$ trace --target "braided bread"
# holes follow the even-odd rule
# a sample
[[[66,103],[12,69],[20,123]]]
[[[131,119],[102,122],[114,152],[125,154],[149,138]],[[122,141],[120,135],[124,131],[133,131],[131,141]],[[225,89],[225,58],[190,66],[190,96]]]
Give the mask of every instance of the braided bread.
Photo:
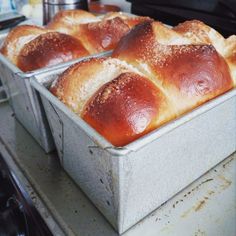
[[[109,50],[114,49],[121,37],[125,35],[135,24],[145,21],[150,21],[149,17],[129,17],[122,14],[115,15],[106,16],[102,18],[97,17],[90,13],[82,10],[65,10],[56,14],[51,23],[50,23],[44,28],[36,26],[27,25],[19,26],[12,30],[8,35],[1,49],[1,53],[17,66],[24,72],[41,68],[45,66],[49,66],[81,57]],[[129,21],[132,18],[133,20]]]
[[[24,46],[26,44],[38,36],[47,32],[47,30],[41,27],[30,25],[21,25],[23,26],[18,26],[13,29],[8,35],[5,40],[2,47],[1,48],[0,52],[12,62],[17,65],[17,58],[21,50]]]
[[[137,37],[134,45],[127,41],[126,47],[119,48],[114,55],[115,58],[106,58],[92,59],[78,63],[66,70],[51,86],[50,91],[115,146],[123,146],[133,141],[147,133],[159,127],[163,124],[176,117],[227,91],[233,87],[233,83],[227,63],[224,60],[211,45],[165,45],[144,43],[137,47],[139,41]],[[137,53],[130,53],[131,49]]]
[[[57,64],[75,59],[81,57],[89,55],[88,51],[84,48],[80,41],[73,37],[69,35],[56,32],[49,32],[44,34],[43,34],[32,40],[24,46],[18,55],[16,65],[23,71],[32,71],[40,68]]]

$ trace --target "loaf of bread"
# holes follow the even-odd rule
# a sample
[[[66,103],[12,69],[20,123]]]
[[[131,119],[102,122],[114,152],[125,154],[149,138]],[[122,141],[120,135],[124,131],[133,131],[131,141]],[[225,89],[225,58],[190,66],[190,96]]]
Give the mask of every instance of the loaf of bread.
[[[143,22],[152,21],[149,17],[135,17],[120,13],[109,13],[102,17],[96,17],[90,13],[82,10],[66,10],[60,12],[56,14],[52,21],[48,24],[47,29],[53,30],[65,33],[72,35],[78,39],[89,52],[91,54],[95,54],[97,53],[114,49],[121,38],[123,36],[133,27],[138,24]]]
[[[82,24],[100,21],[100,19],[91,13],[87,12],[88,11],[81,10],[77,9],[79,10],[63,10],[58,12],[54,17],[51,22],[50,21],[46,27],[46,28],[52,30],[63,33],[72,35],[76,32],[79,25]]]
[[[123,41],[121,45],[114,55],[115,58],[106,58],[92,59],[78,63],[66,70],[52,85],[50,91],[56,96],[72,110],[82,118],[111,143],[115,146],[123,146],[133,141],[178,116],[229,90],[233,87],[233,83],[228,66],[224,59],[219,55],[212,45],[162,45],[155,42],[148,41],[145,44],[145,35],[141,34],[141,42],[136,38],[130,42],[127,40],[125,46]],[[137,33],[140,28],[140,26],[133,31]],[[127,35],[127,38],[132,37],[131,35]]]
[[[17,64],[17,58],[19,54],[19,53],[24,46],[26,44],[40,35],[45,33],[49,31],[41,27],[30,25],[21,25],[23,26],[18,26],[13,29],[7,36],[0,50],[0,52],[12,62],[12,63]]]
[[[226,39],[216,31],[202,22],[196,20],[184,22],[173,28],[168,27],[159,22],[146,22],[138,26],[134,29],[126,36],[124,37],[114,51],[113,56],[127,61],[140,67],[141,66],[143,70],[150,70],[148,63],[144,57],[144,55],[148,54],[152,54],[152,56],[146,56],[150,58],[157,58],[154,54],[158,54],[153,48],[155,44],[166,45],[212,45],[221,56],[225,59],[227,63],[230,68],[231,75],[234,80],[234,84],[236,85],[236,42],[236,36],[232,36]],[[138,58],[143,57],[143,59]]]
[[[25,72],[27,71],[31,71],[48,66],[50,66],[65,62],[81,57],[87,56],[90,54],[76,38],[66,34],[55,32],[48,32],[41,35],[27,43],[21,50],[17,58],[16,64],[21,70]]]
[[[116,146],[122,146],[130,142],[155,128],[159,125],[169,120],[175,116],[174,110],[168,98],[160,88],[136,69],[122,61],[111,58],[104,58],[94,59],[95,58],[76,64],[64,72],[56,82],[51,86],[51,92],[76,113],[79,115],[108,140]]]
[[[140,16],[128,15],[124,13],[120,12],[111,12],[104,15],[103,20],[107,20],[116,18],[117,17],[121,19],[128,25],[130,29],[134,27],[136,25],[144,22],[153,21],[150,17],[144,17]]]
[[[197,44],[201,43],[213,45],[218,52],[219,53],[224,57],[228,64],[230,68],[231,73],[234,80],[235,86],[236,84],[236,36],[234,35],[233,35],[226,39],[218,32],[212,28],[200,21],[196,20],[191,20],[193,21],[187,21],[180,24],[173,28],[174,31],[179,33],[185,37],[191,40],[191,42]]]
[[[19,26],[12,30],[8,35],[1,49],[1,53],[7,57],[12,62],[25,72],[56,64],[92,54],[94,54],[114,49],[121,38],[135,25],[141,22],[152,20],[147,17],[130,17],[124,14],[114,13],[109,14],[102,17],[97,17],[90,13],[82,10],[66,10],[58,12],[51,22],[44,28],[36,26],[27,25]]]

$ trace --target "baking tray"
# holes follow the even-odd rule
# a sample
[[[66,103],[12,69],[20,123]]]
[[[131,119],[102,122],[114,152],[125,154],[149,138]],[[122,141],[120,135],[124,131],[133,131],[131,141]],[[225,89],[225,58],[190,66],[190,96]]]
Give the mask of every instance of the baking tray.
[[[7,95],[7,99],[14,112],[16,117],[26,129],[30,133],[46,152],[50,152],[55,148],[53,139],[43,108],[41,101],[39,96],[35,90],[31,88],[29,81],[30,78],[34,78],[34,75],[46,72],[52,70],[56,70],[63,66],[67,67],[75,63],[87,58],[110,55],[112,51],[108,51],[100,53],[91,55],[86,57],[82,57],[68,62],[59,64],[54,66],[47,67],[33,71],[24,73],[0,53],[0,77],[2,81],[4,89]],[[7,36],[8,32],[4,30],[4,33],[0,34],[0,47]],[[32,20],[28,20],[20,24],[35,24]],[[123,13],[129,16],[137,16],[129,13]],[[103,15],[96,17],[99,18],[103,17]]]
[[[85,122],[49,92],[47,88],[52,81],[57,78],[57,74],[61,73],[63,69],[53,72],[37,75],[37,80],[30,79],[31,84],[40,94],[54,138],[62,166],[87,195],[119,233],[122,233],[158,207],[236,150],[236,88],[210,101],[179,118],[172,121],[158,129],[121,148],[115,147],[107,141]]]
[[[88,58],[105,55],[108,55],[112,52],[108,51],[109,52],[105,52],[84,57],[64,63],[49,67],[47,67],[30,72],[23,72],[0,53],[0,75],[3,85],[5,91],[9,100],[9,102],[14,112],[16,117],[27,130],[35,139],[41,146],[46,152],[50,152],[55,148],[52,135],[45,115],[41,101],[39,96],[35,90],[31,88],[30,84],[29,79],[34,77],[34,75],[46,72],[52,70],[56,70],[63,66],[68,66],[86,58]],[[0,36],[0,45],[4,40],[8,34],[4,34]]]

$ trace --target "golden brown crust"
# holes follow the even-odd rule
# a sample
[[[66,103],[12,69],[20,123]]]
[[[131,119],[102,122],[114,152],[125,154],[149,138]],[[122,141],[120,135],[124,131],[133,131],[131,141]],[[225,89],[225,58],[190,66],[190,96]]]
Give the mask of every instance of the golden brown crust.
[[[63,11],[60,11],[48,25],[45,29],[37,26],[27,25],[16,27],[8,36],[0,52],[15,64],[20,66],[21,69],[25,71],[31,70],[34,68],[40,68],[44,65],[48,65],[55,64],[57,60],[61,62],[61,56],[53,61],[49,62],[47,58],[45,62],[40,62],[42,56],[42,52],[46,51],[45,55],[50,54],[48,58],[53,56],[51,52],[46,53],[48,48],[42,49],[42,44],[40,44],[38,39],[34,41],[39,35],[51,32],[59,31],[70,35],[76,38],[80,41],[83,47],[80,46],[81,56],[97,53],[114,49],[122,36],[126,34],[131,26],[143,21],[149,20],[149,18],[143,17],[136,17],[132,18],[117,14],[122,17],[116,17],[116,15],[110,16],[111,19],[104,17],[104,19],[99,18],[88,12],[81,10],[67,10]],[[52,39],[50,41],[46,46],[52,49],[52,45],[50,46]],[[37,53],[41,57],[35,60],[35,56]],[[36,65],[34,66],[32,60],[36,61]],[[67,61],[69,57],[65,56],[65,61]],[[36,49],[38,42],[40,48]],[[60,53],[56,48],[56,54]],[[23,54],[19,55],[21,50]],[[85,50],[81,50],[84,46]],[[42,38],[46,39],[48,36]],[[74,58],[75,54],[71,56]],[[25,44],[29,44],[26,47]],[[22,50],[24,46],[25,50]],[[28,50],[34,50],[31,52]]]
[[[193,44],[206,44],[213,45],[219,53],[223,56],[224,56],[225,46],[225,40],[223,36],[218,32],[214,29],[209,26],[198,20],[192,20],[190,21],[186,21],[182,23],[181,23],[173,28],[174,31],[189,39],[190,39]]]
[[[49,32],[39,36],[25,45],[20,52],[17,62],[17,66],[23,71],[30,71],[35,70],[40,68],[57,64],[75,59],[81,57],[86,56],[89,54],[85,48],[81,44],[77,39],[69,35],[64,34],[55,32]]]
[[[70,35],[74,34],[79,24],[82,24],[90,22],[96,21],[99,19],[94,15],[86,11],[77,9],[78,10],[63,10],[58,12],[54,17],[50,23],[46,26],[48,29],[57,31],[63,33],[70,34]]]
[[[135,51],[119,51],[119,57],[136,67],[131,67],[122,61],[113,58],[91,59],[85,62],[81,62],[70,68],[63,74],[51,88],[51,92],[80,116],[109,141],[116,146],[122,146],[127,144],[174,118],[219,95],[227,91],[232,88],[233,84],[227,64],[211,45],[163,45],[155,43],[154,47],[150,43],[152,38],[149,31],[147,27],[140,35],[142,40],[145,36],[149,39],[148,44],[144,44]],[[138,43],[137,37],[134,37],[134,42],[130,41],[130,43]],[[147,35],[143,34],[145,31]]]
[[[153,61],[151,66],[153,70],[162,84],[164,89],[168,92],[169,96],[173,98],[179,114],[181,114],[192,109],[197,106],[227,91],[233,87],[233,83],[228,66],[222,57],[218,54],[213,46],[209,45],[190,45],[184,46],[171,46],[169,54],[161,63]]]
[[[175,104],[176,109],[180,115],[181,114],[226,91],[232,88],[233,84],[228,67],[224,60],[216,51],[213,46],[209,45],[161,45],[156,38],[153,29],[152,24],[147,23],[138,26],[122,39],[117,47],[114,51],[113,56],[119,59],[124,60],[137,68],[148,77],[154,81],[165,90],[166,94]]]
[[[138,68],[143,72],[145,72],[147,68],[146,67],[142,68],[138,65],[140,65],[139,58],[143,58],[144,59],[145,57],[152,58],[154,48],[155,49],[157,45],[157,44],[156,40],[154,36],[152,25],[151,23],[144,23],[137,26],[130,31],[127,35],[122,38],[113,52],[112,56],[119,59],[124,60],[129,63],[136,67],[140,67]]]
[[[209,37],[209,33],[211,30],[211,28],[203,23],[203,22],[196,20],[192,20],[190,21],[186,21],[177,25],[178,26],[173,27],[173,30],[176,32],[180,33],[186,37],[191,39],[192,41],[196,43],[200,43],[211,44],[212,43]]]
[[[1,53],[6,57],[12,62],[16,65],[17,57],[22,47],[27,43],[40,35],[45,33],[48,31],[43,28],[37,26],[31,25],[21,25],[23,26],[18,26],[16,27],[12,30],[10,32],[7,36],[1,49]]]
[[[123,73],[99,89],[89,101],[85,107],[82,118],[115,146],[123,146],[129,143],[148,132],[160,126],[163,122],[167,122],[171,118],[171,112],[168,107],[168,103],[164,94],[151,82],[147,79],[135,73]]]
[[[190,44],[189,40],[174,32],[169,28],[165,26],[159,22],[145,22],[145,23],[138,25],[130,31],[130,33],[123,37],[116,48],[113,53],[113,57],[115,57],[126,60],[126,58],[132,58],[133,64],[140,65],[140,63],[134,58],[147,58],[152,59],[153,55],[156,59],[158,52],[154,52],[159,49],[159,45],[175,45]],[[162,54],[165,53],[163,46]],[[142,68],[145,70],[147,68]]]
[[[118,12],[109,12],[104,16],[103,20],[109,20],[118,17],[122,19],[129,27],[130,29],[137,25],[138,24],[146,22],[150,22],[154,20],[149,17],[135,16],[124,14],[126,13]]]
[[[122,146],[129,143],[173,118],[191,110],[209,100],[227,91],[233,87],[233,82],[228,65],[232,66],[235,62],[235,37],[228,38],[224,53],[228,64],[211,44],[203,44],[201,39],[201,45],[192,44],[190,39],[168,28],[159,22],[145,22],[137,26],[124,36],[113,53],[113,58],[101,59],[92,59],[85,62],[81,62],[66,71],[51,88],[52,93],[67,105],[109,141],[116,146]]]
[[[129,28],[127,24],[125,24],[123,20],[118,17],[110,20],[104,20],[99,22],[95,22],[86,24],[81,24],[78,28],[77,33],[73,35],[78,38],[83,44],[88,51],[92,54],[114,49],[121,38],[123,36],[129,31]]]
[[[101,68],[102,62],[106,59],[100,58],[93,58],[88,60],[77,63],[70,67],[63,73],[59,77],[53,85],[51,86],[50,91],[56,96],[65,104],[72,109],[75,113],[80,114],[86,101],[89,97],[90,93],[95,92],[97,88],[96,87],[96,75],[100,73],[103,68]],[[95,88],[91,87],[95,84]],[[85,85],[89,84],[89,86]]]
[[[64,103],[72,109],[76,114],[81,114],[84,106],[88,99],[103,85],[118,76],[122,73],[129,72],[134,72],[138,73],[136,70],[124,63],[118,60],[109,58],[93,58],[88,60],[80,62],[71,67],[65,71],[51,87],[50,91],[56,96]]]
[[[231,36],[225,40],[225,43],[224,56],[230,68],[231,74],[234,80],[234,84],[236,87],[236,35],[233,35]]]

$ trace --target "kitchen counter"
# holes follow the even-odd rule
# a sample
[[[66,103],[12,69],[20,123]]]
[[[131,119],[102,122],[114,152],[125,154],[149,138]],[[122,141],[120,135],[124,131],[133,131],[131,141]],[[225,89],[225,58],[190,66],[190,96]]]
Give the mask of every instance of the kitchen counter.
[[[12,111],[7,102],[0,103],[0,151],[8,165],[14,172],[30,196],[34,204],[51,230],[54,235],[107,236],[118,235],[102,215],[61,167],[56,153],[52,153],[47,155],[25,130],[16,120]],[[177,236],[192,235],[196,236],[205,235],[223,236],[221,235],[236,236],[236,152],[226,159],[164,204],[122,235],[128,236],[140,236],[175,235]]]

